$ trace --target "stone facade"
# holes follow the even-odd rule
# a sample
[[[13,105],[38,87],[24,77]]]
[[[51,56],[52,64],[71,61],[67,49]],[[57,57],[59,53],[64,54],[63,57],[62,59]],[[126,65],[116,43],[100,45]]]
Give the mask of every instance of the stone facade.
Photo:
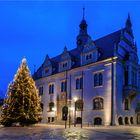
[[[43,105],[43,118],[42,123],[63,123],[66,118],[68,122],[77,124],[78,123],[98,125],[124,125],[131,124],[129,125],[140,123],[139,108],[139,96],[140,74],[140,68],[138,63],[137,48],[134,38],[132,30],[132,26],[129,14],[124,28],[94,41],[90,37],[87,32],[87,24],[84,16],[79,26],[80,28],[79,34],[77,37],[77,47],[69,52],[65,46],[63,53],[53,58],[51,58],[47,55],[43,63],[39,69],[35,72],[33,76],[39,91]],[[64,113],[64,107],[68,108],[68,113],[66,116]]]

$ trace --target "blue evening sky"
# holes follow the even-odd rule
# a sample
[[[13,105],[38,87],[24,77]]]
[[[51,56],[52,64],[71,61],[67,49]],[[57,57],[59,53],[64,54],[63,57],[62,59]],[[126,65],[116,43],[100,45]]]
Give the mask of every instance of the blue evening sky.
[[[8,2],[1,1],[0,4],[0,67],[0,91],[2,91],[3,96],[6,92],[7,87],[9,83],[13,78],[20,64],[21,60],[24,56],[27,58],[28,64],[31,71],[33,73],[35,64],[37,69],[43,62],[47,53],[51,57],[61,54],[65,45],[67,46],[69,50],[76,47],[76,37],[79,31],[79,25],[82,18],[82,10],[83,4],[85,7],[85,15],[88,25],[88,32],[92,39],[94,40],[105,35],[120,29],[120,28],[124,27],[125,23],[128,14],[129,12],[132,20],[134,36],[138,46],[138,53],[140,56],[140,47],[139,49],[140,41],[140,2],[137,1],[133,2],[129,1],[119,2],[116,1],[112,2],[106,2],[102,1],[96,2],[97,1],[90,2],[86,2],[80,1],[76,2],[74,1],[68,2],[64,1],[60,2],[31,1],[21,2]]]

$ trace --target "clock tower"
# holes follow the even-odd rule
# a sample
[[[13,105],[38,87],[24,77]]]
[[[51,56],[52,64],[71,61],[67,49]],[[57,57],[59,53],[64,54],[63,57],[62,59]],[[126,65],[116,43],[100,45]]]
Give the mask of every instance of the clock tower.
[[[77,46],[79,49],[83,49],[84,45],[86,44],[89,39],[90,39],[92,38],[88,35],[87,30],[87,26],[88,26],[85,19],[85,8],[83,8],[83,18],[79,26],[80,28],[79,35],[77,37]]]

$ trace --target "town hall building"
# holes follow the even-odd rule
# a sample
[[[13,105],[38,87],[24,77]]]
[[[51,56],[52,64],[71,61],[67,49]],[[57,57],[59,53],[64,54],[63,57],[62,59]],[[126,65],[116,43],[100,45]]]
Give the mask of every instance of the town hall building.
[[[42,123],[48,123],[61,124],[67,120],[67,123],[73,124],[78,125],[76,124],[109,125],[127,125],[140,124],[140,106],[139,102],[140,73],[140,67],[138,63],[137,47],[134,41],[134,37],[130,18],[129,14],[124,27],[124,28],[102,37],[94,41],[88,33],[87,26],[88,26],[83,13],[83,17],[81,22],[79,26],[79,33],[76,39],[76,46],[73,50],[68,50],[66,46],[61,54],[55,57],[51,58],[47,55],[43,63],[34,74],[33,76],[40,94],[43,109],[42,116]]]

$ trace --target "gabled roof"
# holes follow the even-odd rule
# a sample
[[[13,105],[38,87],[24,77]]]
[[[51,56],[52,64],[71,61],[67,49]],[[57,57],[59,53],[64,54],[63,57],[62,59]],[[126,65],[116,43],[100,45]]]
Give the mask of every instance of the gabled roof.
[[[121,30],[119,30],[117,31],[112,33],[98,39],[94,41],[95,45],[98,49],[101,54],[101,55],[98,60],[98,61],[103,60],[108,58],[113,57],[114,53],[114,45],[119,43],[120,40]],[[79,67],[80,65],[80,57],[81,51],[77,48],[75,48],[68,52],[71,54],[72,58],[74,61],[75,62],[73,66],[72,67],[72,68]],[[61,60],[61,55],[59,55],[50,59],[52,63],[56,64],[54,65],[55,67],[55,71],[51,74],[55,74],[58,73],[58,67],[59,63]],[[40,71],[42,70],[41,67],[36,71],[38,72],[35,72],[34,77],[36,79],[41,78],[41,73]]]
[[[101,52],[101,56],[100,60],[106,59],[110,57],[113,57],[114,53],[113,55],[114,51],[114,44],[118,44],[120,40],[121,30],[119,30],[117,31],[112,33],[107,35],[108,36],[105,36],[94,41],[95,45],[98,47],[100,52]]]

